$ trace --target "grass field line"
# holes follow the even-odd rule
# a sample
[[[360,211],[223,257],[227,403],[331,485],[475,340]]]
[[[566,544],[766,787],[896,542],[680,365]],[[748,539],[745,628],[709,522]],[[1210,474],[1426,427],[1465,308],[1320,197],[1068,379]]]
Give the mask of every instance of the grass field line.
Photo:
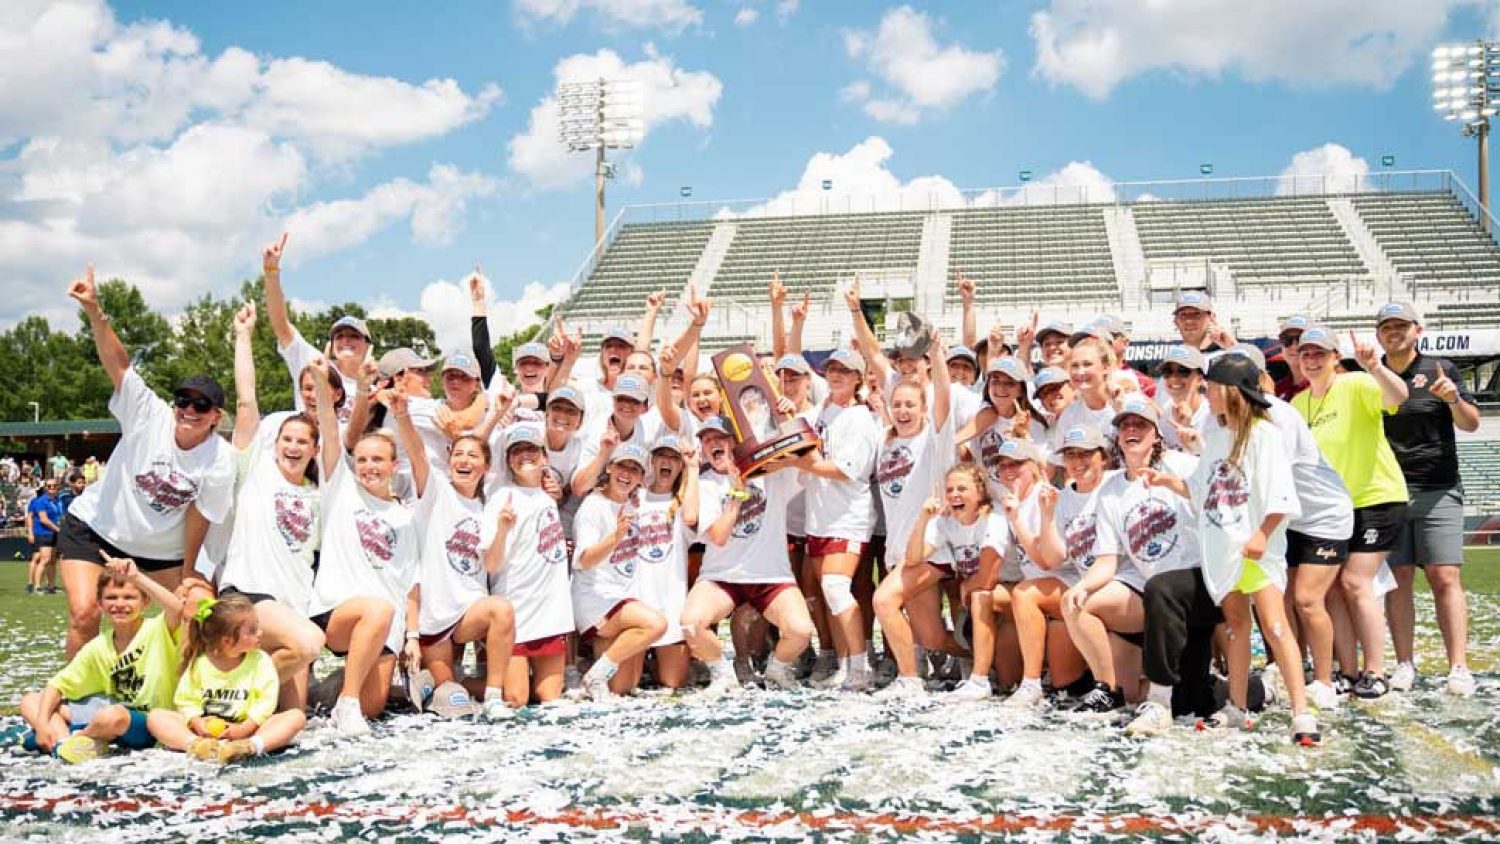
[[[505,810],[462,806],[406,806],[398,804],[367,806],[325,801],[286,805],[286,801],[240,799],[209,803],[150,798],[96,797],[78,794],[59,797],[0,795],[0,815],[16,821],[22,816],[47,815],[58,821],[80,812],[120,814],[186,814],[203,819],[226,818],[250,822],[414,822],[417,827],[433,824],[465,824],[476,827],[559,825],[583,830],[604,831],[669,822],[677,827],[686,824],[703,831],[792,827],[818,831],[850,831],[858,833],[1020,833],[1029,830],[1065,833],[1074,831],[1137,835],[1197,835],[1227,827],[1246,832],[1286,834],[1333,832],[1343,835],[1395,836],[1404,833],[1451,836],[1500,836],[1500,816],[1481,814],[1422,814],[1410,815],[1346,814],[1325,816],[1254,814],[1188,816],[1184,817],[1053,813],[985,815],[965,820],[924,815],[866,814],[827,810],[812,812],[763,810],[663,813],[622,809],[573,807],[546,813],[527,809]]]

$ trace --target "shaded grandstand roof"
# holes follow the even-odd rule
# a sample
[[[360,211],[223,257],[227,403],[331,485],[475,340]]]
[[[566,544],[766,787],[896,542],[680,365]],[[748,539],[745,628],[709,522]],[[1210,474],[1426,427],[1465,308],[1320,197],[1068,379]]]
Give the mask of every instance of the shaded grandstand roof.
[[[80,420],[48,420],[36,422],[20,422],[0,423],[0,437],[20,438],[25,437],[41,437],[80,434],[120,434],[120,426],[118,420],[111,418]]]

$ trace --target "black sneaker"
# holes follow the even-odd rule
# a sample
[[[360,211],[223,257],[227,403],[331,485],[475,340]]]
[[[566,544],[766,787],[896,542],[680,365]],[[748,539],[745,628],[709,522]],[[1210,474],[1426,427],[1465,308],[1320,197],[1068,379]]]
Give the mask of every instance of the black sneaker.
[[[1333,677],[1333,687],[1336,694],[1341,695],[1347,695],[1352,692],[1356,683],[1356,679],[1342,673],[1335,673]]]
[[[1390,691],[1389,682],[1384,675],[1371,674],[1366,672],[1361,674],[1358,680],[1353,687],[1353,694],[1357,697],[1363,699],[1376,699],[1384,696]]]
[[[1074,705],[1070,711],[1081,713],[1109,713],[1123,706],[1124,702],[1123,693],[1111,690],[1106,684],[1098,683]]]

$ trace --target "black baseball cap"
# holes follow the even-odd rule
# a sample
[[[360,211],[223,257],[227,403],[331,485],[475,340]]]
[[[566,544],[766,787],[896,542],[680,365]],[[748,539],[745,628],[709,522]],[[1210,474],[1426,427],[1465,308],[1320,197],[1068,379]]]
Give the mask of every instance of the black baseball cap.
[[[225,394],[219,383],[209,376],[200,374],[188,377],[179,384],[174,391],[174,396],[186,393],[195,393],[210,401],[213,406],[222,409],[225,405]]]
[[[1270,403],[1260,388],[1261,371],[1249,357],[1241,354],[1224,354],[1215,359],[1208,369],[1205,379],[1229,387],[1237,387],[1246,400],[1262,408],[1270,408]]]

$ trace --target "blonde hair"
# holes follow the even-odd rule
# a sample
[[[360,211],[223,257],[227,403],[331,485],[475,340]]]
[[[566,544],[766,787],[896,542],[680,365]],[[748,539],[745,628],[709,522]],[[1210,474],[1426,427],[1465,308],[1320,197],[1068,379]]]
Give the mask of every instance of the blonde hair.
[[[1070,355],[1083,348],[1092,348],[1097,352],[1106,370],[1114,369],[1117,363],[1112,345],[1097,336],[1089,335],[1079,340],[1070,350]]]
[[[898,390],[905,388],[914,389],[920,397],[924,415],[927,407],[926,388],[918,381],[911,378],[903,378],[892,387],[889,394],[890,398],[887,404],[887,409],[889,413],[889,405],[894,402],[895,395]],[[887,442],[892,440],[898,435],[894,422],[887,428],[886,437]]]
[[[1232,464],[1239,465],[1251,434],[1254,425],[1259,421],[1269,419],[1266,409],[1252,403],[1246,398],[1238,387],[1225,386],[1225,412],[1220,415],[1220,424],[1234,431],[1234,437],[1228,460]]]
[[[188,669],[198,656],[212,653],[225,639],[236,637],[247,621],[253,622],[255,615],[254,606],[250,599],[242,595],[236,594],[217,599],[206,599],[212,601],[206,618],[200,621],[194,616],[189,616],[187,634],[184,640],[181,668]]]

